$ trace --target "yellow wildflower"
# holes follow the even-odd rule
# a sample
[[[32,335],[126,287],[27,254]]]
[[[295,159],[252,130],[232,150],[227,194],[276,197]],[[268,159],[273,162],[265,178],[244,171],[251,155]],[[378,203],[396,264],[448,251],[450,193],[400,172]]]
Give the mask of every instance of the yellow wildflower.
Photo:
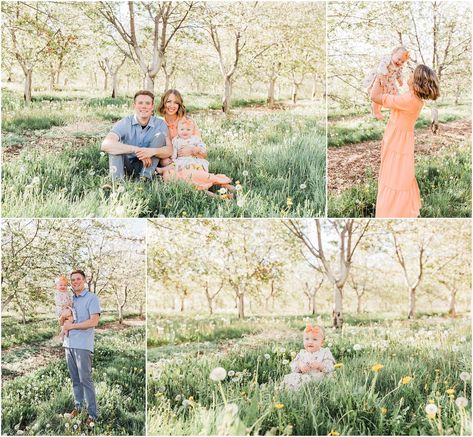
[[[340,368],[344,367],[344,364],[342,363],[336,363],[334,367],[336,368]]]
[[[332,430],[331,430],[328,435],[331,436],[338,436],[341,434],[337,432],[338,431]]]
[[[388,410],[384,407],[381,408],[381,413],[382,415],[386,415],[387,411]]]
[[[376,364],[371,367],[373,368],[371,368],[373,372],[378,373],[383,367],[384,369],[384,365],[380,364],[381,363],[376,363]]]
[[[404,385],[409,384],[412,380],[413,378],[410,376],[406,376],[402,378],[401,383]]]
[[[455,389],[449,388],[451,389],[447,389],[446,392],[448,395],[453,395],[455,393]]]
[[[279,410],[284,408],[284,404],[282,403],[278,403],[280,402],[276,403],[275,404],[275,408]]]

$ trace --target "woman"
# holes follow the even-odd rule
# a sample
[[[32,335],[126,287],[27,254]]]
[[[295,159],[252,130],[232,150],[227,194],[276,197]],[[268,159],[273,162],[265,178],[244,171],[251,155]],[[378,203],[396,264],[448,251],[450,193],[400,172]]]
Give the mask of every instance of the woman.
[[[181,169],[177,171],[175,169],[167,170],[172,163],[171,159],[161,160],[161,166],[166,166],[166,171],[162,172],[163,180],[167,182],[174,180],[182,180],[194,186],[200,190],[204,190],[207,194],[214,195],[207,190],[214,185],[220,185],[230,191],[234,191],[234,187],[230,185],[231,179],[222,174],[213,174],[203,170],[190,167]],[[183,118],[191,119],[186,116],[186,111],[181,94],[176,89],[169,89],[161,98],[158,110],[163,117],[168,128],[171,140],[177,136],[179,123]],[[185,147],[180,148],[177,155],[179,158],[188,157],[193,157],[203,159],[207,158],[207,151],[201,148],[191,146]],[[192,136],[201,137],[200,131],[194,121],[188,124],[193,127]]]
[[[372,101],[392,110],[383,136],[381,154],[381,162],[378,181],[378,192],[376,206],[376,218],[390,217],[401,218],[418,216],[421,205],[419,188],[415,177],[414,160],[414,126],[426,99],[436,100],[439,96],[439,84],[435,72],[425,65],[418,65],[408,80],[409,91],[401,95],[394,95],[382,94],[382,83],[378,80],[374,83],[370,96]]]

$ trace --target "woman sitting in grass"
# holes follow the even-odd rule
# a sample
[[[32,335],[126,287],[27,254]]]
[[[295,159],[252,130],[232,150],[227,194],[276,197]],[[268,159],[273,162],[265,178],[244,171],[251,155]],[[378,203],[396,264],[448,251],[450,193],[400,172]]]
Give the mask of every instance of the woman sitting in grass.
[[[162,175],[165,182],[181,180],[212,196],[216,195],[208,191],[213,185],[221,185],[225,190],[233,191],[234,187],[230,184],[231,180],[227,175],[208,173],[208,163],[205,159],[207,155],[207,151],[200,138],[200,132],[194,121],[186,116],[186,111],[181,94],[176,90],[170,89],[162,97],[158,109],[159,113],[163,116],[169,131],[173,146],[173,153],[172,158],[162,159],[156,172]],[[229,192],[226,196],[231,197]]]
[[[325,337],[324,329],[320,326],[308,324],[303,333],[303,341],[304,349],[299,352],[295,358],[290,364],[292,372],[284,377],[283,385],[290,389],[298,389],[305,383],[316,380],[320,380],[329,375],[334,371],[334,367],[335,361],[329,349],[322,347]]]

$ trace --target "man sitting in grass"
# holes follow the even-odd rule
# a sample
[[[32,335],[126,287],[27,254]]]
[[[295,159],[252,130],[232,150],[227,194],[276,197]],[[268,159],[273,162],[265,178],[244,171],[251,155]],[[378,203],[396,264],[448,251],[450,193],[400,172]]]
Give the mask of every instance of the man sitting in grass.
[[[126,175],[145,180],[151,179],[161,158],[169,158],[172,153],[172,145],[169,138],[168,129],[164,121],[152,115],[154,107],[154,94],[146,90],[139,90],[134,97],[133,107],[135,113],[124,118],[115,124],[102,143],[101,150],[109,154],[109,166],[112,180],[122,181]]]
[[[96,294],[90,292],[85,282],[85,273],[81,270],[76,270],[71,273],[71,282],[74,294],[72,307],[74,315],[74,322],[65,322],[63,326],[69,333],[64,339],[63,347],[65,348],[66,360],[72,382],[75,406],[71,413],[64,415],[71,419],[79,415],[84,401],[86,401],[88,415],[85,423],[92,428],[97,417],[97,412],[95,388],[92,378],[92,357],[94,349],[94,340],[95,328],[99,321],[101,311],[99,299]]]

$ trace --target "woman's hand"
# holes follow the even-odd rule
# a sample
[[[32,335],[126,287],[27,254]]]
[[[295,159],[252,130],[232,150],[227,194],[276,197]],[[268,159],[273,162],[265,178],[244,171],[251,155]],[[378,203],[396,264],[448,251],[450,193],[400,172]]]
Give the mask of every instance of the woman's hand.
[[[197,149],[193,146],[186,146],[178,150],[178,152],[177,156],[180,157],[187,157],[194,156],[195,154],[195,149]]]

